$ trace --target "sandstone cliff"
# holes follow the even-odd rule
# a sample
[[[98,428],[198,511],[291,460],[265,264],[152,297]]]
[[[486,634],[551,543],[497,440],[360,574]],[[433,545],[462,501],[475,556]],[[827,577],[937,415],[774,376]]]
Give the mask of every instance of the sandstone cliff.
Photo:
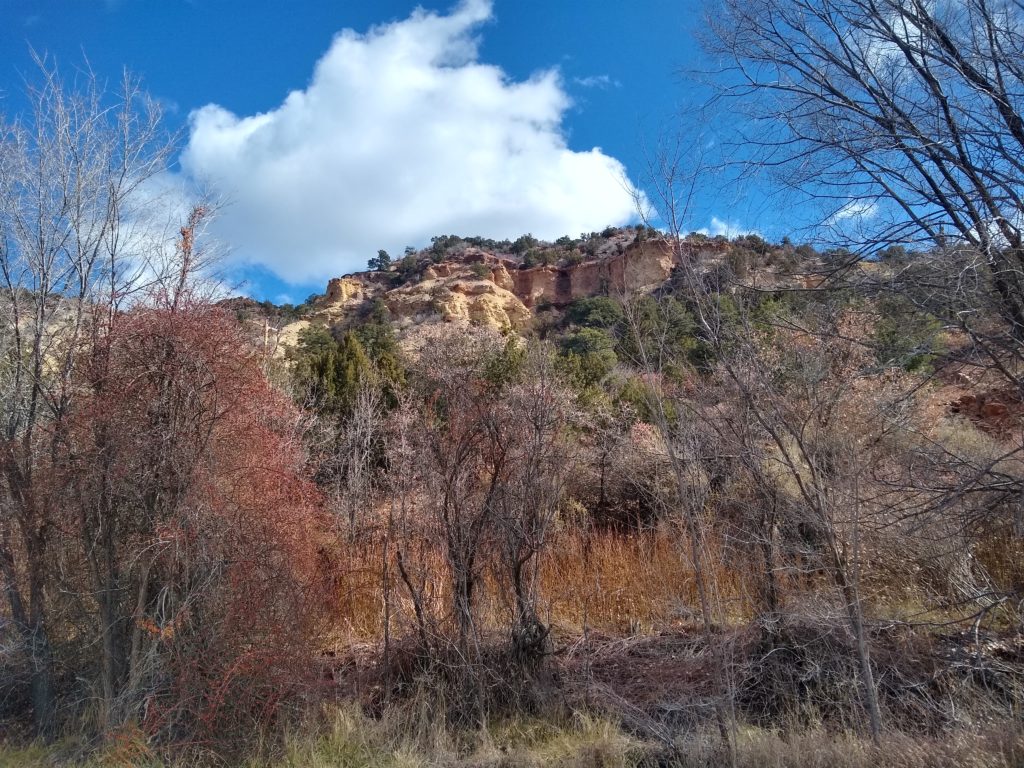
[[[567,266],[544,266],[518,270],[513,275],[513,291],[528,308],[546,304],[562,308],[577,299],[599,295],[625,295],[638,291],[650,291],[664,284],[670,275],[674,264],[674,255],[666,240],[657,240],[640,243],[634,242],[621,252],[606,258],[598,258]]]
[[[402,269],[356,273],[330,279],[325,294],[314,301],[308,313],[296,321],[264,329],[265,343],[281,355],[296,344],[299,332],[312,324],[333,327],[342,325],[366,311],[372,302],[381,300],[400,327],[436,323],[480,326],[502,332],[527,332],[536,311],[544,307],[563,308],[578,299],[600,295],[624,295],[638,291],[652,291],[665,284],[674,266],[674,253],[666,240],[655,237],[642,240],[631,230],[620,230],[613,236],[601,237],[569,246],[542,245],[526,254],[515,254],[466,244],[442,254],[425,251],[408,258]]]
[[[624,295],[638,291],[651,291],[666,283],[674,265],[674,254],[667,241],[658,238],[641,242],[633,238],[620,238],[612,251],[568,263],[524,267],[523,262],[506,254],[497,254],[478,248],[465,248],[454,258],[424,265],[418,275],[399,287],[386,290],[380,285],[381,273],[361,273],[330,281],[323,306],[327,308],[351,306],[373,296],[381,298],[395,317],[422,320],[430,318],[484,325],[501,330],[525,330],[532,317],[532,310],[545,306],[563,308],[577,299],[599,295]]]
[[[487,326],[499,330],[525,330],[531,321],[531,312],[515,294],[503,287],[490,276],[478,276],[465,269],[451,271],[447,276],[432,277],[384,293],[383,299],[394,318],[424,319],[434,316],[449,322],[463,322]]]
[[[334,329],[348,326],[369,311],[374,301],[384,304],[403,335],[429,325],[477,326],[500,332],[527,333],[537,313],[549,309],[561,310],[579,299],[603,295],[622,297],[639,292],[652,292],[666,285],[681,258],[711,277],[724,270],[735,281],[729,291],[742,284],[764,289],[783,286],[812,287],[811,280],[818,280],[815,257],[799,256],[792,246],[770,246],[758,237],[743,237],[732,240],[694,235],[675,245],[652,229],[637,228],[611,229],[574,239],[561,237],[557,243],[542,243],[527,235],[514,242],[450,236],[435,238],[431,247],[410,254],[386,271],[368,271],[331,278],[323,295],[299,307],[274,308],[248,299],[232,299],[224,303],[244,315],[257,311],[264,346],[278,356],[297,343],[299,332],[313,324]]]

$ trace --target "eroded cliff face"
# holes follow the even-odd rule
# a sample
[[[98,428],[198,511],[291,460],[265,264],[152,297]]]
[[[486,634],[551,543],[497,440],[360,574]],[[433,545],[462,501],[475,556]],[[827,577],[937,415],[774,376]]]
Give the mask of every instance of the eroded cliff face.
[[[529,324],[533,309],[546,305],[562,308],[579,299],[600,295],[626,295],[638,291],[650,291],[664,284],[670,275],[674,264],[673,252],[666,241],[655,240],[631,245],[618,254],[564,266],[538,266],[522,270],[515,261],[475,249],[466,250],[459,262],[449,261],[428,266],[423,272],[421,280],[383,294],[384,301],[397,317],[422,317],[433,312],[448,320],[464,320],[501,329],[523,330]]]
[[[384,293],[383,300],[394,318],[419,320],[437,317],[447,322],[462,322],[487,326],[502,331],[522,331],[528,327],[532,319],[532,313],[517,296],[502,286],[493,276],[477,275],[466,268],[451,270],[445,265],[438,265],[441,269],[429,268],[427,272],[437,275]]]
[[[339,320],[350,312],[358,309],[366,303],[383,295],[390,287],[386,277],[377,273],[358,273],[329,280],[325,295],[316,302],[315,313],[332,315]]]
[[[529,309],[546,304],[563,308],[577,299],[600,295],[626,295],[638,291],[650,291],[662,285],[669,277],[675,262],[672,250],[666,241],[659,240],[632,244],[621,253],[608,258],[591,260],[564,267],[544,266],[514,271],[513,276],[514,292]]]
[[[312,314],[277,331],[277,346],[282,350],[296,344],[299,332],[312,324],[333,327],[364,311],[370,302],[380,299],[387,307],[393,319],[404,327],[435,323],[481,326],[502,332],[525,332],[531,325],[536,309],[545,306],[563,308],[578,299],[600,295],[625,295],[638,291],[651,291],[664,284],[674,267],[673,252],[666,241],[653,239],[621,246],[615,253],[605,253],[571,265],[522,268],[517,258],[468,247],[453,258],[421,266],[417,276],[400,285],[393,285],[400,279],[395,271],[358,273],[329,280],[325,295],[315,302]]]
[[[354,301],[363,301],[367,296],[367,284],[353,277],[332,278],[328,283],[326,293],[323,299],[324,303],[328,305],[344,304]]]
[[[310,321],[302,319],[285,325],[275,332],[268,326],[265,327],[264,336],[264,347],[272,350],[275,357],[283,357],[288,349],[297,347],[299,342],[300,334],[311,325]]]
[[[523,248],[520,244],[451,237],[439,240],[455,242],[414,253],[391,270],[356,273],[331,279],[324,293],[299,315],[293,311],[264,315],[257,302],[242,298],[228,300],[227,306],[238,311],[250,311],[259,317],[256,329],[267,349],[280,356],[297,345],[299,334],[311,325],[339,330],[358,322],[378,300],[386,306],[403,339],[429,327],[445,333],[450,325],[473,326],[499,332],[528,333],[536,314],[547,308],[561,309],[580,299],[604,295],[619,297],[654,291],[666,284],[681,259],[703,274],[739,269],[730,260],[733,249],[739,249],[739,266],[746,265],[741,283],[760,289],[787,287],[813,288],[821,278],[813,275],[821,266],[819,257],[802,255],[802,269],[791,268],[796,252],[788,246],[769,246],[758,238],[752,243],[694,237],[675,243],[650,230],[609,228],[612,232],[593,233],[576,240],[562,239],[554,244],[535,241]],[[547,261],[554,263],[523,267]],[[734,282],[726,290],[737,290]]]
[[[462,321],[489,326],[499,330],[525,330],[532,318],[532,310],[545,305],[561,308],[578,299],[600,295],[624,295],[639,291],[651,291],[665,283],[674,265],[673,253],[667,242],[655,240],[643,243],[633,243],[618,254],[564,266],[540,266],[522,269],[516,260],[473,248],[462,253],[458,261],[450,260],[427,266],[418,280],[379,294],[395,317],[422,320],[434,316],[450,322]],[[328,303],[347,303],[369,294],[357,284],[364,275],[332,280],[328,287]]]

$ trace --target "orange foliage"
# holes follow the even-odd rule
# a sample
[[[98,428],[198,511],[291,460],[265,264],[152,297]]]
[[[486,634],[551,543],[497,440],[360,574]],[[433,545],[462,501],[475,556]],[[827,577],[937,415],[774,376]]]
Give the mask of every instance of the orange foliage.
[[[69,435],[68,474],[59,485],[78,503],[86,561],[102,560],[90,542],[110,533],[112,551],[103,554],[115,565],[121,598],[116,615],[132,629],[123,640],[133,668],[119,680],[125,687],[144,676],[138,691],[146,730],[172,735],[223,736],[226,725],[267,721],[290,693],[309,681],[310,661],[332,565],[319,493],[306,473],[296,408],[268,384],[253,353],[230,316],[212,306],[175,303],[168,307],[138,308],[118,318],[111,333],[97,347],[81,383],[83,392]],[[138,643],[152,653],[136,654]],[[114,625],[100,609],[101,621]]]

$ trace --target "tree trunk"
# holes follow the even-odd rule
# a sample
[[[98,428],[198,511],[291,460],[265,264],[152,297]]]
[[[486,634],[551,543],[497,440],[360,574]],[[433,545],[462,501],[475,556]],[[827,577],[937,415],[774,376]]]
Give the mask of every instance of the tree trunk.
[[[878,745],[881,741],[882,722],[880,708],[867,639],[864,628],[863,618],[858,591],[855,584],[851,583],[847,577],[845,564],[835,545],[834,539],[830,545],[833,563],[833,575],[842,595],[850,624],[854,636],[865,706],[868,714],[870,731],[873,742]]]
[[[104,701],[103,712],[103,719],[106,726],[118,725],[122,713],[115,711],[117,699],[121,696],[127,678],[128,664],[126,640],[122,618],[118,611],[116,589],[108,585],[99,597],[99,617],[102,642],[102,685]]]
[[[56,693],[54,683],[53,656],[47,633],[44,625],[40,624],[28,630],[27,637],[29,656],[32,666],[30,678],[30,694],[33,711],[33,723],[37,735],[47,740],[52,739],[56,732]]]
[[[527,557],[513,556],[512,578],[516,609],[516,615],[513,627],[513,645],[516,656],[526,667],[536,667],[543,656],[549,629],[541,622],[534,609],[533,602],[527,594],[527,583],[523,572],[533,555]]]

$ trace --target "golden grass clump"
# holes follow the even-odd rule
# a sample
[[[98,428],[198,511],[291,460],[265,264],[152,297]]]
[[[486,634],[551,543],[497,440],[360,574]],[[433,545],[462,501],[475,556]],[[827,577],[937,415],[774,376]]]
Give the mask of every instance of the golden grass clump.
[[[586,628],[619,634],[635,634],[669,627],[693,620],[693,606],[697,605],[696,587],[683,536],[668,529],[633,535],[573,530],[561,531],[541,556],[539,572],[540,610],[544,621],[567,632],[578,632]],[[355,546],[347,553],[350,566],[336,604],[339,631],[345,639],[369,643],[383,636],[384,594],[382,574],[383,550],[379,541]],[[509,617],[508,589],[495,573],[488,573],[476,597],[481,627],[505,627]],[[416,548],[418,565],[426,572],[431,604],[442,611],[448,600],[444,559],[441,551],[423,546]],[[750,611],[740,570],[726,567],[722,558],[711,552],[717,584],[724,600],[741,616]],[[411,626],[412,606],[393,566],[386,582],[391,593],[392,615],[399,626]]]

